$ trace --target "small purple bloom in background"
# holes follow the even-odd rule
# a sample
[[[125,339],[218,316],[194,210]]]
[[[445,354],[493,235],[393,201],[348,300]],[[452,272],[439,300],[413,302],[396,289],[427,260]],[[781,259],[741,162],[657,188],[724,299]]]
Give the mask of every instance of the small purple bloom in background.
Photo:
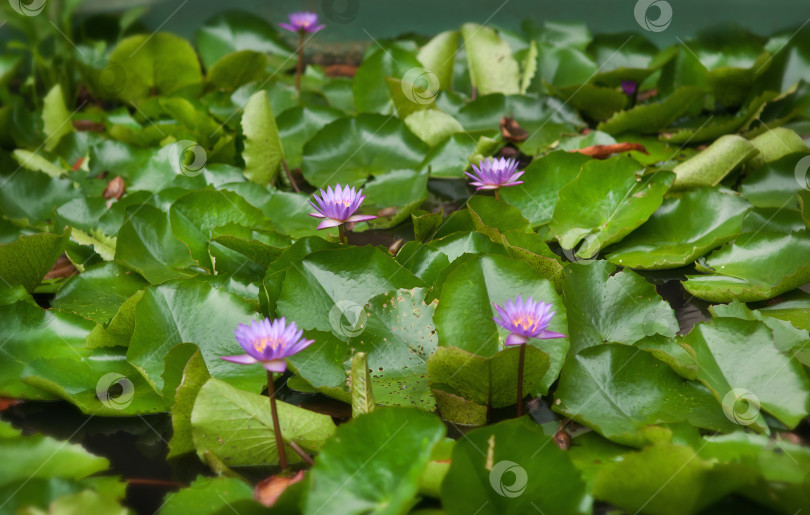
[[[289,23],[280,23],[279,25],[283,28],[292,32],[296,32],[315,33],[326,27],[322,24],[318,26],[318,17],[316,13],[306,12],[295,12],[289,14]]]
[[[556,312],[550,311],[552,304],[540,301],[536,302],[530,297],[524,302],[519,294],[515,301],[507,300],[502,307],[495,304],[495,308],[501,318],[493,317],[494,321],[511,333],[505,341],[505,346],[520,345],[524,344],[531,338],[544,339],[563,338],[567,335],[546,330]]]
[[[284,317],[271,322],[269,318],[259,321],[251,320],[250,325],[240,324],[235,330],[236,340],[248,354],[229,356],[223,356],[222,359],[235,363],[246,364],[261,363],[265,369],[271,372],[284,372],[286,368],[286,358],[299,352],[315,341],[302,338],[303,331],[297,328],[295,321],[287,325]]]
[[[326,191],[320,190],[321,198],[316,194],[313,195],[317,205],[310,200],[310,204],[316,209],[317,213],[308,213],[312,216],[318,218],[326,218],[318,225],[317,229],[324,229],[339,226],[347,222],[356,222],[365,221],[377,218],[376,216],[368,215],[354,215],[354,213],[359,207],[365,198],[362,194],[362,189],[358,191],[347,186],[343,188],[338,184],[333,191],[329,186]]]
[[[629,97],[634,95],[637,89],[637,84],[633,81],[622,81],[621,84],[622,89],[625,95]]]
[[[478,190],[496,190],[501,187],[517,185],[524,182],[516,180],[525,172],[521,171],[517,171],[518,163],[515,159],[507,159],[503,157],[499,159],[488,158],[480,161],[478,167],[473,164],[472,166],[476,173],[472,174],[467,172],[464,173],[472,179],[471,185],[476,186]]]

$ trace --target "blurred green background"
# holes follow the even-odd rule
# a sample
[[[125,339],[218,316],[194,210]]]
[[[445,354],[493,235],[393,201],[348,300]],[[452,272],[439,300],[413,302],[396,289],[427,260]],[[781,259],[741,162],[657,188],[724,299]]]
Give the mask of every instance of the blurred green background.
[[[232,9],[245,10],[275,22],[285,18],[287,12],[302,10],[317,12],[330,27],[317,36],[321,42],[353,42],[392,37],[402,33],[413,32],[432,34],[457,27],[464,22],[487,23],[497,27],[517,29],[525,18],[540,23],[547,20],[586,22],[593,33],[640,30],[633,11],[637,3],[633,0],[410,0],[237,0],[226,2],[218,0],[86,0],[82,10],[86,14],[120,10],[140,5],[149,9],[143,21],[152,29],[169,30],[189,38],[206,19],[219,12]],[[661,46],[677,42],[677,38],[688,38],[698,31],[720,24],[736,23],[758,34],[769,35],[783,29],[797,28],[810,22],[810,0],[671,0],[672,15],[670,26],[659,32],[648,31],[646,35]],[[657,19],[659,12],[653,5],[648,14],[651,19]]]

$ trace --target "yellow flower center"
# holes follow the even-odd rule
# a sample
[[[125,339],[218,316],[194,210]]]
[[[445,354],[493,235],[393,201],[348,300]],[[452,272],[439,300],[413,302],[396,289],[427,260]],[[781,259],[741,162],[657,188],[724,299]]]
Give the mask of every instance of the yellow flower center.
[[[533,317],[520,317],[514,321],[515,325],[521,326],[523,330],[527,330],[532,327],[533,327],[536,321]]]
[[[263,353],[268,346],[274,349],[278,348],[281,343],[281,341],[277,339],[263,338],[255,341],[253,345],[255,350],[260,353]]]

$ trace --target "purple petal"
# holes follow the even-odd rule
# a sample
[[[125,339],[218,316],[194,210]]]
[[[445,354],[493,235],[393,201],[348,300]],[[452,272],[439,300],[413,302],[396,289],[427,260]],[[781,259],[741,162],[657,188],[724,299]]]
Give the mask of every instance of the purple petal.
[[[285,360],[281,359],[282,360],[274,360],[261,362],[265,369],[271,372],[281,373],[285,371],[287,365]]]
[[[294,32],[298,32],[298,29],[289,24],[285,23],[279,23],[279,26],[289,31]]]
[[[378,218],[377,216],[367,215],[355,215],[350,217],[345,221],[350,222],[359,222],[366,221]]]
[[[235,363],[244,364],[254,364],[258,362],[258,360],[251,356],[247,354],[240,355],[226,356],[221,356],[221,359],[231,362]]]
[[[344,222],[337,220],[329,218],[320,223],[317,228],[318,230],[330,228],[338,226],[343,224]]]
[[[512,346],[525,344],[530,338],[513,333],[506,338],[505,342],[505,346]]]
[[[554,331],[543,330],[534,338],[541,339],[566,338],[568,336],[561,333],[553,332]]]

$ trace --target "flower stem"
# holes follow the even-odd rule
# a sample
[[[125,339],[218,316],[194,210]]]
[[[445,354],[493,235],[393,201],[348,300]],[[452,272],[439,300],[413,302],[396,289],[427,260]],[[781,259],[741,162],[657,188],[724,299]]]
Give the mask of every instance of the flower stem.
[[[303,49],[305,37],[305,33],[303,30],[299,32],[299,36],[298,57],[296,75],[296,89],[299,94],[299,99],[300,101],[301,78],[303,67]]]
[[[526,343],[520,345],[518,369],[517,384],[517,416],[520,417],[523,415],[523,379],[525,355],[525,351]]]
[[[295,181],[290,171],[286,162],[286,159],[282,158],[281,162],[285,171],[287,177],[291,185],[295,191],[296,193],[300,193],[300,190]]]
[[[339,228],[339,234],[340,242],[344,244],[348,243],[347,242],[345,230],[345,225],[342,224],[338,226]]]
[[[276,404],[275,389],[273,378],[273,372],[269,371],[267,372],[268,380],[268,394],[270,399],[271,411],[275,439],[278,452],[279,460],[282,471],[287,470],[287,463],[286,452],[279,422]]]
[[[500,199],[499,189],[495,189],[494,192],[495,199],[499,201]]]

